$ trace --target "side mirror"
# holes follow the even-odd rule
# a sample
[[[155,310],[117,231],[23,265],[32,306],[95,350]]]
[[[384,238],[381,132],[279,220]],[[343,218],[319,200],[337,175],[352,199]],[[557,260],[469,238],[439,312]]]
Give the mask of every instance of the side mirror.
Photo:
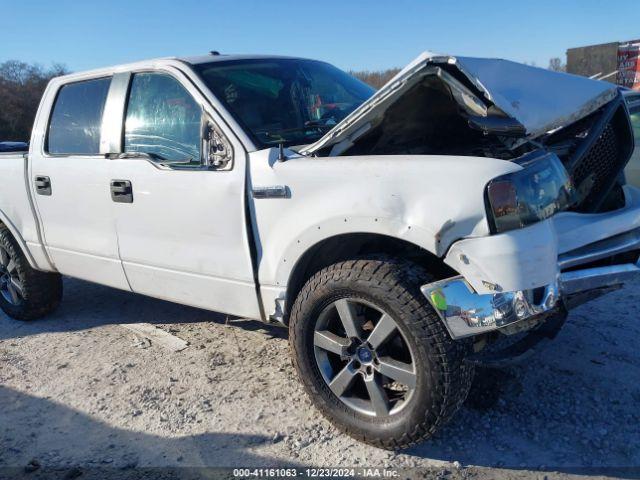
[[[233,149],[230,143],[222,133],[216,126],[211,118],[203,114],[203,162],[205,166],[217,170],[228,170],[232,168],[233,154]]]

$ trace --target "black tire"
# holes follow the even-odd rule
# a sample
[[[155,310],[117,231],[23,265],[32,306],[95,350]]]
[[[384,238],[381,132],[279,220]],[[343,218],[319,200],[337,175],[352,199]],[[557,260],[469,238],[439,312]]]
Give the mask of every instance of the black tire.
[[[17,243],[5,225],[0,224],[0,248],[12,259],[11,270],[14,278],[19,281],[21,288],[21,293],[17,302],[11,302],[0,292],[0,308],[9,316],[15,319],[25,321],[38,319],[54,311],[58,306],[62,298],[63,290],[61,276],[56,273],[49,273],[36,270],[31,267]],[[5,267],[0,275],[7,273]]]
[[[450,419],[467,397],[473,378],[473,365],[464,361],[470,346],[465,342],[454,342],[436,313],[418,288],[432,278],[423,268],[405,260],[383,256],[373,256],[339,263],[324,268],[307,281],[297,297],[291,311],[289,328],[293,362],[301,381],[315,406],[337,427],[354,438],[378,447],[396,449],[408,447],[430,437]],[[314,351],[314,329],[320,315],[334,301],[345,298],[360,299],[381,309],[392,317],[412,352],[416,375],[415,388],[403,409],[378,417],[364,414],[351,408],[332,392],[322,375]]]

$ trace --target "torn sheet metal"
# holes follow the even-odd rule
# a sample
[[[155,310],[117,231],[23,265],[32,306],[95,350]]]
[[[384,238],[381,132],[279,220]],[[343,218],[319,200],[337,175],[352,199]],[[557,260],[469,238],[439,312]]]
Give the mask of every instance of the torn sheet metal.
[[[384,115],[385,111],[427,75],[436,75],[446,82],[458,104],[470,115],[487,116],[494,112],[511,118],[523,127],[523,139],[531,139],[570,124],[590,114],[614,98],[618,89],[614,84],[530,66],[506,60],[450,56],[424,52],[408,65],[369,99],[315,143],[300,151],[308,156],[333,145],[330,155],[338,155],[349,147],[377,121]]]

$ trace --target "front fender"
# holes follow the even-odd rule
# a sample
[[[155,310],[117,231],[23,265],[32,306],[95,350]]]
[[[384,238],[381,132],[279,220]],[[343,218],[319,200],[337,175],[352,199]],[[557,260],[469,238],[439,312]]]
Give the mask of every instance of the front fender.
[[[314,225],[310,225],[304,230],[299,232],[297,236],[286,239],[282,239],[282,243],[273,243],[284,247],[280,254],[274,251],[267,251],[264,260],[276,260],[277,264],[267,266],[275,271],[275,285],[286,286],[292,271],[298,262],[306,252],[325,240],[342,235],[356,233],[382,235],[404,240],[432,252],[436,252],[436,245],[434,232],[416,225],[412,225],[399,219],[393,218],[362,216],[358,217],[342,216],[322,220]]]
[[[484,204],[484,189],[490,179],[522,168],[511,162],[487,158],[452,156],[420,156],[416,155],[337,157],[295,157],[283,162],[276,161],[276,148],[252,153],[250,158],[251,178],[249,188],[283,186],[290,194],[285,198],[254,198],[252,204],[259,257],[259,278],[261,285],[285,287],[295,264],[307,250],[326,238],[349,233],[367,233],[380,234],[408,241],[440,257],[444,256],[451,243],[461,238],[483,236],[489,233]]]

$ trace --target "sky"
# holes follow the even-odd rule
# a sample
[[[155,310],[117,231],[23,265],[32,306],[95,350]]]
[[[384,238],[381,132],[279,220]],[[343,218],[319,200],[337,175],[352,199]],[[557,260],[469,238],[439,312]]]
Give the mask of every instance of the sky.
[[[640,39],[640,0],[618,0],[610,2],[592,0],[468,1],[395,0],[391,1],[333,0],[296,1],[292,0],[137,0],[70,1],[66,0],[0,0],[0,62],[11,59],[50,65],[58,62],[76,71],[156,57],[199,55],[215,49],[223,53],[255,53],[299,56],[327,61],[343,69],[376,70],[403,66],[424,50],[457,55],[505,58],[546,67],[551,57],[565,58],[566,48],[606,42]]]

